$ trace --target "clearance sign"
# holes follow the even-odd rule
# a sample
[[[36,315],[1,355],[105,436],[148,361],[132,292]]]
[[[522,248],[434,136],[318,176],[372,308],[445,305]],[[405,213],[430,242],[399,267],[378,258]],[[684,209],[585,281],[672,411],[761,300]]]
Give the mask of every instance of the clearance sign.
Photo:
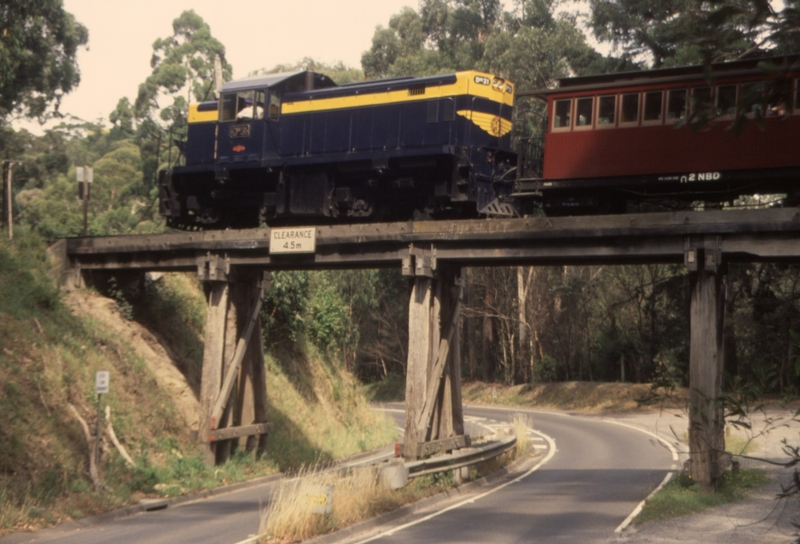
[[[290,228],[272,229],[270,236],[270,254],[295,253],[314,253],[316,248],[316,229],[313,227],[305,227],[301,228]]]

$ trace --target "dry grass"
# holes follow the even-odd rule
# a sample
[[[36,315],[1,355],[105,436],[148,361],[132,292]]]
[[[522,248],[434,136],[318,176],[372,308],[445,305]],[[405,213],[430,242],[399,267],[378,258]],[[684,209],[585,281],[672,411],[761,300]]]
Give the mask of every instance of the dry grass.
[[[262,515],[259,542],[272,544],[305,540],[347,526],[454,487],[452,471],[415,478],[403,489],[393,491],[382,485],[379,469],[375,467],[363,467],[346,473],[308,468],[301,469],[296,478],[284,481],[274,494],[269,505]],[[528,431],[532,424],[532,416],[525,414],[515,414],[510,422],[509,433],[515,433],[517,437],[516,447],[505,454],[470,468],[469,480],[474,480],[501,469],[514,460],[530,454],[532,450],[532,441]],[[333,486],[332,512],[328,515],[313,513],[314,500],[326,486]]]
[[[516,437],[516,442],[514,452],[514,458],[520,458],[526,456],[532,451],[532,441],[528,430],[532,427],[532,417],[527,414],[516,413],[512,415],[511,423],[511,427]]]
[[[261,542],[292,542],[320,535],[402,505],[399,495],[393,493],[381,484],[378,470],[373,467],[363,467],[344,474],[331,471],[319,471],[312,469],[302,469],[296,478],[283,482],[273,496],[269,505],[262,515],[260,530]],[[333,487],[332,510],[331,514],[318,514],[314,512],[315,499],[327,485]]]
[[[646,397],[650,392],[650,384],[583,382],[572,382],[509,386],[488,384],[483,382],[468,382],[463,385],[463,401],[469,403],[495,404],[538,407],[542,408],[586,412],[590,413],[627,411],[639,409],[637,400]],[[496,391],[496,398],[491,395],[492,386]],[[684,395],[685,391],[676,391],[676,395]]]

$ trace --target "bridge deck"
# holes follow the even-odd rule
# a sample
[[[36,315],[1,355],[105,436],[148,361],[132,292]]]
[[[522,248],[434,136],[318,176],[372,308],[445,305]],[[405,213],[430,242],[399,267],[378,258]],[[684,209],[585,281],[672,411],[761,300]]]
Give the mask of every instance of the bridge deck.
[[[272,269],[306,269],[384,267],[399,266],[413,244],[412,253],[434,248],[436,259],[472,266],[503,265],[681,263],[688,248],[714,246],[724,254],[726,261],[800,261],[800,210],[787,209],[653,213],[616,216],[435,221],[324,226],[316,226],[316,253],[310,254],[269,255],[270,228],[68,239],[55,251],[67,258],[70,266],[91,269],[191,270],[208,254],[226,256],[230,264]]]

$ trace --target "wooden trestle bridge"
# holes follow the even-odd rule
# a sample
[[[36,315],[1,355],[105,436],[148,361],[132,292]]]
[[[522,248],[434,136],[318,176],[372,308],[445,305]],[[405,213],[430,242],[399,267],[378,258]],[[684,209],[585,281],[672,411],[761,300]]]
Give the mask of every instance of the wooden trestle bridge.
[[[690,448],[694,480],[713,487],[721,474],[719,456],[723,449],[723,415],[717,400],[722,391],[724,276],[726,263],[763,261],[800,262],[800,209],[694,211],[611,216],[440,221],[307,227],[316,238],[313,252],[296,254],[270,253],[270,236],[279,229],[228,230],[59,240],[50,250],[61,261],[61,283],[67,288],[79,288],[98,274],[123,271],[196,271],[210,293],[201,389],[201,423],[198,436],[209,463],[226,460],[232,440],[247,440],[247,448],[264,451],[270,427],[266,411],[266,388],[258,313],[271,270],[399,267],[414,283],[410,299],[404,458],[414,459],[467,445],[462,414],[458,320],[462,287],[461,268],[473,266],[568,265],[684,263],[691,277],[690,342]]]

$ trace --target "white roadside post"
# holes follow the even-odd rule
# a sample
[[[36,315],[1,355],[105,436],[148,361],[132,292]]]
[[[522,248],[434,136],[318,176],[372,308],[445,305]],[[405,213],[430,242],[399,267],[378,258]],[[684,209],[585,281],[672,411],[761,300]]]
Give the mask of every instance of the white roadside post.
[[[94,446],[95,448],[95,461],[99,467],[100,444],[101,430],[101,396],[109,392],[110,372],[108,371],[96,371],[95,391],[97,398],[97,414],[96,437]]]

